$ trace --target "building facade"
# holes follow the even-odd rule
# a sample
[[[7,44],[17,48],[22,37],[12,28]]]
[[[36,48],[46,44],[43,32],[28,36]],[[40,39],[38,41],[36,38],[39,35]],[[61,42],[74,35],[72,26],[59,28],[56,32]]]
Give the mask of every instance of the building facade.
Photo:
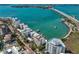
[[[46,43],[46,51],[50,54],[56,54],[65,53],[65,46],[63,42],[59,39],[55,38],[52,39],[52,40]]]

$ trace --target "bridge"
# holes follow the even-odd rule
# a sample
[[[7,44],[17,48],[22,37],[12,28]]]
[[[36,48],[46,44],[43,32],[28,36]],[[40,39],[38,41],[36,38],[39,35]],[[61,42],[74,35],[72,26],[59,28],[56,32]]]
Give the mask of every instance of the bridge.
[[[66,19],[70,20],[75,23],[76,26],[78,31],[79,31],[79,21],[75,18],[65,13],[54,8],[48,8],[51,10],[59,14],[65,18],[68,18]]]
[[[71,16],[65,13],[54,8],[48,8],[51,10],[55,12],[68,19],[76,23],[79,22],[78,20]]]
[[[29,7],[33,8],[37,8],[48,9],[53,11],[59,14],[63,17],[67,19],[67,20],[71,20],[74,24],[75,22],[75,26],[76,24],[78,31],[79,29],[79,22],[76,18],[69,15],[61,11],[54,8],[54,6],[52,9],[52,6],[12,6],[10,7],[22,8],[31,8]]]

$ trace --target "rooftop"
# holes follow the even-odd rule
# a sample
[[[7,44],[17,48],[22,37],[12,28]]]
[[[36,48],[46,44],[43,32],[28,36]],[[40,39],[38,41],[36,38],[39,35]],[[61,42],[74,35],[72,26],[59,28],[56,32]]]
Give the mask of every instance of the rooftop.
[[[60,45],[64,47],[65,47],[64,43],[59,39],[58,38],[54,38],[50,41],[48,42],[54,45]]]

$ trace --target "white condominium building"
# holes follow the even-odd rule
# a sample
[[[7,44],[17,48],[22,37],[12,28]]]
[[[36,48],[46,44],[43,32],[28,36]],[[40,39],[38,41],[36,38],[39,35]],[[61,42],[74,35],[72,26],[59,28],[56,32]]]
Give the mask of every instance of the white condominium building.
[[[65,46],[63,42],[59,39],[55,38],[52,39],[52,40],[46,43],[46,51],[50,54],[58,54],[66,52],[65,51]]]
[[[31,31],[32,38],[34,42],[35,42],[37,46],[39,46],[45,43],[46,43],[46,39],[41,35],[33,31],[32,33]]]

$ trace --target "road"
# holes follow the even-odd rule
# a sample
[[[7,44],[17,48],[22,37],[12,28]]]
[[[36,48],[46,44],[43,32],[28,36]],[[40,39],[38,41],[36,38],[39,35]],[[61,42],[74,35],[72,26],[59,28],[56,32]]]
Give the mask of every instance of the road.
[[[79,22],[78,20],[71,16],[65,13],[54,8],[51,8],[49,9],[55,12],[68,19],[76,23]]]

